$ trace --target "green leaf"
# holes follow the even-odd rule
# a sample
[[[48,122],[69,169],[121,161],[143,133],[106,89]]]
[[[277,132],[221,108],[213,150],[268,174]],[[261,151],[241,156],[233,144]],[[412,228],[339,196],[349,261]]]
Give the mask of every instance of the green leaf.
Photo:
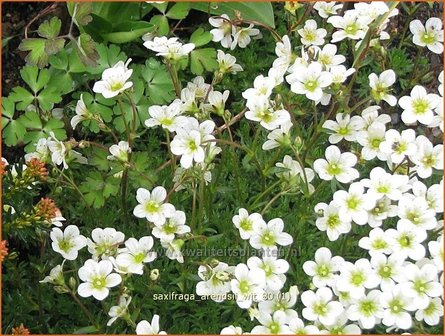
[[[152,6],[156,8],[159,11],[164,14],[165,14],[166,10],[168,6],[168,2],[166,1],[159,3],[152,3]]]
[[[27,111],[22,117],[22,123],[26,128],[31,129],[36,129],[41,130],[42,128],[42,123],[38,114],[34,111]]]
[[[22,87],[14,87],[10,95],[10,97],[13,101],[17,103],[16,108],[16,109],[20,111],[24,111],[34,100],[34,95],[27,90]]]
[[[68,6],[69,12],[77,26],[81,26],[89,24],[92,20],[91,14],[93,9],[92,7],[92,3],[90,2],[83,2],[79,3],[76,3],[73,5]]]
[[[213,48],[205,48],[203,49],[193,50],[190,55],[191,65],[190,63],[191,68],[191,72],[196,75],[200,75],[205,71],[203,70],[210,71],[214,71],[218,67],[218,63],[216,60],[216,50]]]
[[[4,139],[4,143],[8,146],[14,146],[19,142],[23,141],[26,130],[21,121],[19,117],[16,121],[13,119],[15,112],[14,101],[10,98],[2,98],[2,138]]]
[[[191,8],[205,12],[210,12],[210,14],[217,15],[227,14],[231,19],[235,18],[235,11],[239,11],[243,19],[253,20],[258,21],[273,28],[275,27],[273,8],[271,2],[218,2],[213,6],[209,6],[209,2],[194,2],[191,4]]]
[[[95,66],[99,57],[98,53],[96,49],[96,44],[93,40],[89,34],[83,33],[78,37],[77,50],[80,58],[85,65],[91,66]]]
[[[31,89],[35,94],[39,91],[49,82],[50,78],[49,71],[46,69],[42,69],[39,73],[39,69],[35,66],[24,66],[20,71],[21,76],[24,81]]]
[[[153,33],[157,33],[155,34],[159,36],[164,36],[168,34],[170,30],[168,20],[165,16],[161,15],[156,15],[151,18],[150,23],[153,24]]]
[[[171,7],[165,15],[169,18],[178,20],[183,19],[187,16],[190,10],[190,4],[186,2],[178,2]]]
[[[199,28],[193,32],[190,38],[190,42],[195,44],[196,47],[200,47],[209,43],[212,39],[212,35],[210,32],[206,31],[202,28]]]
[[[45,41],[45,52],[48,56],[53,55],[57,53],[61,50],[62,50],[65,44],[65,40],[62,38],[58,38],[54,39],[49,39]]]
[[[112,176],[106,177],[100,173],[96,171],[89,173],[85,181],[78,188],[84,193],[85,199],[89,205],[95,208],[100,208],[105,204],[105,200],[111,196],[115,196],[119,190],[119,183],[120,181]]]
[[[145,80],[146,84],[146,94],[148,97],[151,104],[160,104],[169,103],[174,97],[174,87],[165,65],[163,65],[154,59],[150,57],[145,63],[145,67],[142,67],[141,72],[141,77]]]
[[[39,26],[38,30],[38,34],[42,37],[49,39],[53,39],[55,38],[59,35],[61,27],[61,20],[57,17],[53,16],[50,21],[46,20]]]
[[[21,51],[29,51],[28,55],[26,56],[25,61],[30,65],[35,65],[41,68],[45,67],[48,63],[48,57],[49,57],[45,51],[46,40],[41,38],[29,38],[23,40],[17,48]]]
[[[120,44],[129,42],[134,40],[140,37],[153,29],[153,24],[145,21],[125,21],[113,28],[113,32],[107,34],[103,34],[104,39],[110,42]]]

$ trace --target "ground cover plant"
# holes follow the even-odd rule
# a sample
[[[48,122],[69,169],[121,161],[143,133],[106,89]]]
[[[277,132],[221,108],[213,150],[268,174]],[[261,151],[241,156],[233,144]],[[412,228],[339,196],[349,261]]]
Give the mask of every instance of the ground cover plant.
[[[2,332],[8,334],[125,334],[205,334],[383,334],[388,333],[443,334],[443,4],[431,2],[306,2],[266,3],[110,2],[68,3],[3,4],[3,45],[4,79],[2,97],[2,244]]]

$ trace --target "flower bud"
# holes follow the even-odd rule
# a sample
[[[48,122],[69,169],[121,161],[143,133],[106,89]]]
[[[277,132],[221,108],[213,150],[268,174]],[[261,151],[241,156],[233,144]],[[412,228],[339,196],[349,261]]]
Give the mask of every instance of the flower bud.
[[[69,280],[69,286],[72,290],[76,290],[77,284],[77,282],[75,278],[74,277],[70,277]]]
[[[159,277],[160,275],[160,273],[158,269],[155,269],[151,270],[150,274],[150,278],[152,281],[156,281]]]

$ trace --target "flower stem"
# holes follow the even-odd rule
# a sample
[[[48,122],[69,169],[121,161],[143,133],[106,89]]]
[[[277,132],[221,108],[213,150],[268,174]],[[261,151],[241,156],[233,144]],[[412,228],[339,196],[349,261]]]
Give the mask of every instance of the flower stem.
[[[74,301],[78,304],[81,309],[85,314],[89,320],[91,324],[95,326],[97,330],[100,330],[100,328],[97,324],[92,314],[84,304],[83,304],[72,290],[69,290],[69,292]]]

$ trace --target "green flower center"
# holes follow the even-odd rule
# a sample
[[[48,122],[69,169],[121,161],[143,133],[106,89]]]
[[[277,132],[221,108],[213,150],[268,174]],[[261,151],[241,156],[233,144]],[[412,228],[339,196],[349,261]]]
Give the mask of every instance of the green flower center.
[[[424,294],[428,288],[428,282],[418,279],[414,281],[413,286],[413,287],[416,292],[420,294]]]
[[[359,271],[354,271],[356,272],[352,272],[351,275],[350,281],[354,286],[358,286],[362,285],[365,280],[365,276],[364,276],[363,272]]]
[[[372,148],[375,149],[379,149],[380,144],[382,141],[382,139],[380,138],[376,138],[372,139],[370,143]]]
[[[262,235],[261,240],[262,244],[268,246],[274,246],[275,244],[275,236],[269,231]]]
[[[433,301],[430,301],[429,305],[427,307],[424,311],[424,315],[429,316],[434,314],[438,309],[438,308]]]
[[[407,144],[404,142],[395,142],[392,147],[395,153],[400,154],[401,154],[406,151],[407,147]]]
[[[169,221],[164,225],[163,230],[166,234],[172,234],[176,233],[177,227]]]
[[[385,194],[389,192],[390,190],[390,188],[386,185],[381,184],[381,186],[380,184],[377,188],[377,192]]]
[[[280,330],[280,326],[277,322],[273,322],[269,324],[269,329],[271,333],[272,334],[278,334]]]
[[[376,85],[375,89],[372,90],[372,94],[373,98],[377,101],[379,101],[383,99],[387,93],[388,88],[382,83],[378,82]]]
[[[326,220],[327,226],[328,228],[333,229],[339,226],[340,222],[338,214],[331,214],[330,216],[329,214],[327,221]]]
[[[330,175],[337,175],[341,173],[342,171],[341,167],[338,164],[334,163],[330,163],[327,168],[327,173]]]
[[[407,216],[406,214],[407,219],[409,219],[413,224],[418,225],[420,222],[420,217],[419,219],[420,214],[414,211],[410,211],[412,212],[408,212]]]
[[[388,247],[388,243],[384,240],[380,238],[375,240],[374,240],[372,244],[372,248],[376,250],[380,250],[385,249]]]
[[[376,306],[375,302],[371,300],[364,300],[360,302],[359,307],[359,311],[364,315],[368,317],[368,316],[372,316],[376,310],[377,307]]]
[[[273,270],[271,266],[267,264],[264,264],[262,268],[264,271],[266,275],[266,277],[268,277],[272,275],[273,274]]]
[[[343,136],[347,135],[351,132],[350,131],[348,127],[340,127],[338,131],[338,135],[339,134]]]
[[[359,28],[357,24],[355,23],[349,23],[344,29],[344,30],[347,34],[354,35],[358,32]]]
[[[432,32],[424,32],[420,37],[421,41],[426,44],[431,44],[435,42],[436,42],[436,38],[434,33]]]
[[[97,277],[93,279],[92,284],[93,288],[98,289],[104,289],[102,288],[106,287],[106,281],[105,277]]]
[[[326,303],[317,303],[313,306],[313,310],[316,315],[322,316],[326,314],[327,312],[327,307]]]
[[[240,228],[244,230],[245,231],[251,231],[252,229],[252,221],[246,218],[240,221]]]
[[[327,265],[323,264],[321,265],[317,265],[316,272],[316,273],[318,276],[323,278],[328,277],[328,276],[330,273],[330,269]]]
[[[348,209],[353,210],[357,210],[360,204],[361,204],[361,200],[357,197],[356,196],[352,196],[348,198],[346,202]]]
[[[115,82],[117,83],[113,83],[111,86],[111,91],[118,91],[122,89],[123,88],[123,84],[120,82]]]
[[[171,118],[164,118],[160,120],[161,124],[165,126],[171,126],[173,123],[173,119]]]
[[[423,99],[417,99],[412,101],[412,106],[415,114],[422,114],[426,113],[429,107],[429,105],[427,101]]]
[[[192,151],[196,151],[198,147],[196,144],[195,140],[193,139],[192,139],[188,141],[188,148]]]
[[[317,35],[316,34],[313,30],[310,30],[304,29],[303,36],[303,38],[311,42],[316,40]]]
[[[402,301],[396,298],[389,303],[389,308],[391,312],[391,313],[396,314],[396,315],[401,313],[402,311],[403,313],[403,305]]]
[[[391,277],[393,272],[392,273],[392,268],[387,265],[383,265],[379,267],[378,272],[379,276],[383,278],[387,279]]]
[[[311,80],[307,81],[304,85],[305,89],[311,92],[315,91],[317,89],[318,85],[317,81],[315,80]]]
[[[59,242],[59,248],[66,253],[68,253],[68,252],[74,245],[70,239],[65,239],[65,238],[60,241]]]
[[[411,236],[407,234],[403,234],[398,238],[398,242],[401,247],[405,248],[409,248],[412,244],[412,238]]]
[[[250,291],[250,285],[247,280],[241,280],[239,284],[239,289],[241,293],[245,295],[249,293]]]
[[[330,55],[324,54],[323,54],[318,58],[318,62],[324,65],[328,65],[332,63],[332,59]]]
[[[147,255],[143,252],[141,252],[133,256],[134,259],[134,262],[139,264],[143,262],[146,256]]]
[[[152,200],[148,201],[145,207],[145,208],[148,213],[155,213],[159,211],[160,205],[156,202]]]
[[[421,161],[423,165],[427,167],[431,167],[435,165],[436,161],[436,158],[431,154],[424,156]]]

